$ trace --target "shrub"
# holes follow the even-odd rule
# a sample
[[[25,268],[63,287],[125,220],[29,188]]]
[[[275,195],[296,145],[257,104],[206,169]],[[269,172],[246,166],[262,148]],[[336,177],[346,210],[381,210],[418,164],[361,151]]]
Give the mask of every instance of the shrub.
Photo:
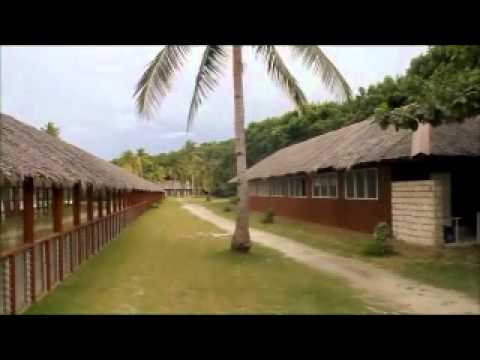
[[[238,196],[233,196],[235,197],[231,197],[229,200],[230,204],[235,205],[237,205],[238,204],[240,200]]]
[[[374,230],[373,235],[372,241],[368,243],[365,247],[363,251],[364,254],[370,256],[384,256],[391,255],[395,253],[391,245],[388,241],[390,237],[390,230],[388,224],[383,222],[376,225]]]
[[[272,209],[270,208],[268,209],[267,209],[263,216],[261,220],[261,222],[265,224],[272,223],[274,222],[274,217],[275,215]]]
[[[230,206],[228,205],[226,205],[223,209],[224,212],[231,212],[232,210]]]

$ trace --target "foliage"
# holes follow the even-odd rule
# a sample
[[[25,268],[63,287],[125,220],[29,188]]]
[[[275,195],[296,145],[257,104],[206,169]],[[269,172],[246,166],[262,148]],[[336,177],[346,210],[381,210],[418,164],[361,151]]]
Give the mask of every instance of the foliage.
[[[232,210],[231,206],[230,205],[226,205],[223,207],[223,211],[226,212],[231,212]]]
[[[271,117],[259,122],[250,123],[246,131],[247,163],[251,166],[278,150],[285,147],[365,119],[372,116],[383,126],[407,127],[415,129],[419,121],[428,121],[435,125],[445,121],[457,121],[467,116],[480,113],[480,46],[432,46],[425,54],[413,59],[405,75],[394,78],[387,76],[384,80],[365,89],[359,88],[357,95],[344,103],[327,102],[303,105],[301,111],[291,111],[277,117]],[[227,140],[193,145],[198,156],[216,160],[210,175],[204,174],[212,179],[211,192],[214,196],[227,197],[235,194],[235,185],[227,182],[235,176],[234,163],[234,140]],[[143,159],[144,176],[151,179],[170,178],[185,180],[194,173],[186,169],[188,161],[181,161],[185,154],[192,151],[191,145],[186,145],[183,149],[164,154],[152,156],[152,168],[146,169],[149,165]],[[268,63],[277,61],[276,59],[268,60],[275,55],[271,53],[265,59]],[[271,68],[272,77],[278,76]],[[265,52],[265,49],[259,47],[258,52]],[[159,169],[157,175],[154,169]]]
[[[364,255],[375,256],[383,256],[395,254],[391,245],[388,241],[390,237],[390,229],[387,223],[383,222],[376,225],[374,230],[373,237],[372,241],[367,244],[364,249]]]
[[[137,84],[134,94],[136,98],[138,112],[142,115],[149,117],[154,109],[160,105],[162,99],[167,96],[174,76],[183,66],[191,50],[191,46],[179,45],[166,45],[150,63]],[[196,77],[194,90],[187,120],[187,131],[191,129],[193,119],[200,106],[207,96],[216,86],[228,59],[226,45],[206,45]],[[312,70],[314,74],[319,76],[324,84],[331,90],[337,92],[342,98],[349,99],[351,95],[351,90],[348,84],[336,67],[319,47],[315,45],[291,45],[293,57],[302,61],[305,66]],[[257,56],[264,61],[268,73],[271,77],[286,93],[300,109],[307,104],[307,100],[294,77],[289,71],[275,47],[271,45],[255,45],[251,47]]]
[[[42,131],[50,135],[58,138],[60,133],[60,131],[59,127],[56,126],[54,122],[48,122],[45,126],[41,128]]]
[[[275,215],[273,209],[269,208],[265,211],[265,212],[262,217],[261,222],[265,224],[269,224],[274,223],[274,217]]]
[[[383,126],[393,125],[397,128],[407,128],[416,129],[419,123],[430,123],[435,126],[445,122],[460,121],[467,117],[473,116],[480,113],[480,46],[476,45],[469,46],[432,46],[427,53],[413,60],[407,74],[397,81],[399,90],[403,95],[401,105],[408,104],[409,106],[400,108],[394,104],[383,102],[376,110],[376,120]]]
[[[144,176],[142,160],[142,157],[138,155],[138,150],[136,154],[132,150],[128,150],[123,152],[119,158],[112,161],[115,164],[121,167],[126,170],[131,172],[138,176]],[[145,153],[141,155],[145,158]]]

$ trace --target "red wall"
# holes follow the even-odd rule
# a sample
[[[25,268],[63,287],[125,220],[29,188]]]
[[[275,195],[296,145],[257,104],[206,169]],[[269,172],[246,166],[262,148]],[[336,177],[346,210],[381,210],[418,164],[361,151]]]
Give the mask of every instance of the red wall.
[[[259,211],[264,211],[271,206],[276,215],[293,217],[326,225],[340,227],[363,232],[372,232],[375,226],[380,222],[385,221],[391,224],[391,191],[390,168],[386,166],[382,166],[378,168],[379,180],[379,189],[378,200],[346,200],[344,197],[344,172],[339,172],[338,181],[338,199],[329,199],[311,198],[311,177],[307,174],[307,198],[275,197],[266,197],[250,196],[249,201],[249,205],[251,209]]]

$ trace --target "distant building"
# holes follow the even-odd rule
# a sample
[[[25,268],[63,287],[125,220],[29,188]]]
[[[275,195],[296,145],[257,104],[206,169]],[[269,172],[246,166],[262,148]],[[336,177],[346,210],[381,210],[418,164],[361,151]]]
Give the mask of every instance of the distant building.
[[[192,184],[188,181],[184,183],[183,183],[177,180],[165,180],[167,181],[160,182],[158,183],[161,188],[165,190],[167,196],[180,197],[184,197],[191,196],[193,193]]]

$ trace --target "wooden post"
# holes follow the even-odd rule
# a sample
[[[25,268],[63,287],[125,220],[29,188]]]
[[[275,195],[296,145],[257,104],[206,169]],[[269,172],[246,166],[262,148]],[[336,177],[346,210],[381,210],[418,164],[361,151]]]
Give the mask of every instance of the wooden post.
[[[103,217],[103,195],[101,190],[99,190],[98,195],[97,203],[98,209],[98,216],[99,218]]]
[[[9,257],[10,273],[10,280],[9,278],[10,286],[10,310],[11,314],[15,314],[16,312],[16,270],[15,257],[16,256],[12,255]]]
[[[53,227],[54,232],[59,233],[63,233],[63,225],[64,203],[64,192],[63,188],[59,187],[53,187],[53,208],[52,206],[53,213]],[[63,248],[63,238],[60,236],[58,245],[59,247],[59,254],[58,258],[59,270],[59,280],[62,281],[64,276],[64,272],[63,255],[64,251]],[[57,254],[53,254],[54,257]]]
[[[80,225],[81,223],[81,187],[80,183],[76,183],[73,188],[73,217],[74,225],[75,227]]]
[[[117,211],[117,191],[118,190],[114,189],[112,191],[112,201],[113,209],[113,213],[116,213]]]
[[[86,195],[87,199],[87,222],[89,222],[93,221],[93,187],[91,184],[87,186],[87,191]],[[88,226],[85,230],[85,258],[88,258],[90,254],[92,241],[92,237],[91,226]]]
[[[24,243],[33,243],[34,239],[34,214],[33,201],[34,191],[33,178],[26,178],[23,183],[23,192],[24,210],[23,215],[24,239]]]
[[[46,266],[46,280],[47,290],[50,291],[51,287],[51,270],[50,251],[50,242],[46,242],[41,245],[44,246],[45,246]]]
[[[23,183],[23,216],[24,238],[24,243],[34,243],[34,209],[33,205],[34,195],[34,189],[33,178],[26,178]],[[36,280],[35,273],[35,248],[31,248],[30,286],[31,300],[33,304],[36,300],[35,285]]]
[[[106,191],[106,210],[107,216],[110,215],[111,215],[111,190],[107,188]]]
[[[64,200],[64,193],[63,189],[58,187],[54,187],[53,190],[53,228],[54,232],[63,232],[63,222]]]
[[[89,222],[93,220],[93,186],[88,184],[86,193],[87,207],[87,221]]]

